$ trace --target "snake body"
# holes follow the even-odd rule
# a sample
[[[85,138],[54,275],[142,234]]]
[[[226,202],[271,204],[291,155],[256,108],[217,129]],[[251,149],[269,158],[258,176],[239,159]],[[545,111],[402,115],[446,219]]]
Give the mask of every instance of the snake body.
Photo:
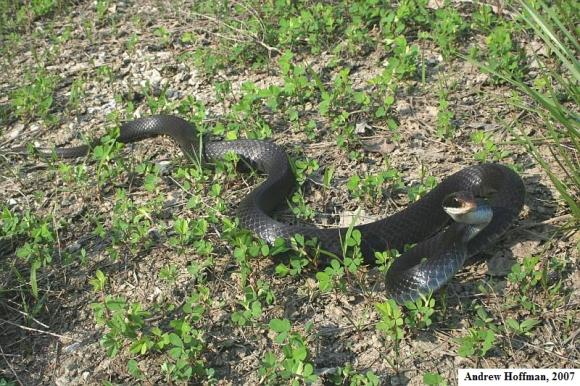
[[[386,287],[391,296],[400,302],[415,299],[421,294],[436,290],[446,283],[462,266],[467,258],[493,245],[518,216],[523,206],[525,191],[521,178],[509,168],[500,164],[488,163],[465,168],[449,176],[419,200],[391,216],[371,223],[355,226],[361,233],[361,251],[366,264],[375,264],[375,252],[390,249],[402,251],[406,244],[417,244],[394,261],[386,276]],[[298,233],[307,238],[316,238],[323,249],[340,256],[348,228],[322,229],[305,225],[288,225],[271,218],[272,211],[283,201],[294,185],[295,181],[286,152],[273,142],[256,140],[214,141],[204,141],[193,125],[179,117],[168,115],[158,115],[138,119],[124,123],[121,127],[118,142],[128,143],[159,135],[166,135],[174,139],[188,157],[199,162],[211,163],[223,158],[226,153],[233,152],[267,175],[266,180],[258,186],[239,203],[237,214],[241,225],[269,243],[273,243],[278,238],[289,240]],[[472,226],[453,222],[446,228],[450,221],[442,206],[445,197],[457,191],[467,191],[478,197],[486,197],[493,214],[490,223],[480,231],[474,232]],[[87,155],[90,145],[68,148],[55,148],[52,153],[59,157],[67,158]]]

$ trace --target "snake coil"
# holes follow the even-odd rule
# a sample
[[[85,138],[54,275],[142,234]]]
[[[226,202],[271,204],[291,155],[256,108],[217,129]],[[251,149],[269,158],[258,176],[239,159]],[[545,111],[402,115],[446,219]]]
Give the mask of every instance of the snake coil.
[[[449,176],[418,201],[389,217],[370,223],[353,227],[361,232],[361,251],[366,264],[375,264],[375,252],[390,249],[403,250],[406,244],[417,244],[394,261],[386,276],[386,286],[391,296],[399,302],[416,299],[419,295],[439,289],[461,268],[467,258],[494,244],[515,220],[523,207],[525,190],[522,180],[514,171],[500,164],[489,163],[465,168]],[[272,211],[283,201],[294,185],[294,177],[286,153],[277,145],[269,141],[247,140],[225,141],[203,141],[194,126],[179,117],[168,115],[159,115],[138,119],[124,123],[120,128],[119,142],[128,143],[160,135],[167,135],[178,143],[185,155],[198,162],[213,162],[220,159],[229,152],[233,152],[267,174],[267,179],[243,199],[238,206],[237,215],[242,226],[250,230],[258,237],[270,243],[279,238],[288,240],[296,234],[301,234],[307,238],[316,238],[323,249],[341,256],[341,242],[346,236],[347,228],[322,229],[303,225],[288,225],[271,218]],[[489,224],[475,233],[472,226],[453,222],[446,228],[449,218],[442,206],[444,199],[455,192],[467,192],[477,197],[486,197],[493,214]],[[87,155],[90,145],[68,148],[57,148],[49,153],[65,159]]]

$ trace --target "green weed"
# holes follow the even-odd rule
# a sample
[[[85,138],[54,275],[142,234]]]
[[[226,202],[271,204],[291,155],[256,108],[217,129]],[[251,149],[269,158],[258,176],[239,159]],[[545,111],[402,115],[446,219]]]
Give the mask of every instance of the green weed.
[[[22,28],[29,28],[34,20],[43,17],[47,16],[54,12],[63,8],[65,1],[61,0],[32,0],[26,3],[18,2],[4,1],[0,2],[0,33],[4,33]]]
[[[308,177],[310,175],[319,169],[319,166],[316,160],[310,159],[299,160],[301,159],[291,162],[292,168],[298,184],[303,185]]]
[[[514,32],[512,28],[505,24],[501,24],[494,28],[486,38],[489,52],[488,57],[488,65],[492,71],[496,71],[501,73],[516,80],[520,80],[523,76],[525,69],[522,53],[516,48],[511,37]],[[501,81],[500,77],[495,79]]]
[[[425,373],[423,376],[423,381],[426,385],[433,386],[446,386],[447,382],[441,375],[437,373],[433,373],[429,372],[430,373]]]
[[[470,328],[467,336],[456,339],[459,345],[458,354],[463,357],[470,357],[474,356],[482,358],[486,355],[488,351],[494,347],[496,336],[493,330],[481,327],[483,328]]]
[[[288,274],[293,275],[300,274],[304,268],[305,268],[310,264],[316,266],[318,262],[318,258],[321,252],[316,239],[306,239],[303,235],[297,234],[291,237],[290,248],[285,247],[285,242],[282,240],[276,240],[279,244],[277,247],[280,252],[286,252],[290,250],[294,252],[290,257],[290,268],[284,264],[279,264],[276,268],[277,273],[283,276]]]
[[[537,325],[541,323],[539,320],[532,318],[526,319],[520,323],[516,320],[512,318],[507,318],[506,323],[507,327],[513,332],[518,335],[525,336],[532,336],[532,331]]]
[[[314,211],[306,202],[303,193],[300,191],[294,193],[291,197],[289,205],[291,206],[292,212],[297,218],[306,219],[313,219],[315,215]]]
[[[205,310],[203,304],[205,295],[198,296],[194,293],[188,300],[184,306],[184,310],[187,316],[183,319],[173,319],[169,324],[169,329],[165,331],[158,327],[148,328],[145,319],[152,315],[138,303],[128,303],[123,297],[114,297],[104,294],[107,278],[101,271],[97,271],[95,278],[91,280],[94,291],[101,294],[103,300],[91,304],[97,324],[106,326],[108,331],[101,339],[101,343],[110,357],[115,357],[130,344],[127,350],[134,355],[144,356],[151,352],[166,352],[169,359],[161,364],[160,369],[166,376],[168,381],[185,381],[201,377],[205,379],[212,379],[214,371],[210,368],[206,368],[201,356],[205,348],[204,336],[203,332],[192,327],[191,321],[199,321],[202,317]],[[138,378],[143,376],[137,362],[133,360],[128,363],[129,370],[132,375]]]
[[[278,356],[272,351],[267,352],[262,360],[262,365],[259,371],[261,377],[261,382],[276,383],[281,381],[285,381],[292,385],[296,385],[315,382],[318,378],[314,373],[314,369],[313,365],[309,360],[309,352],[306,340],[301,334],[292,331],[290,322],[286,319],[272,319],[269,323],[269,328],[277,334],[273,342],[281,347],[282,356]]]
[[[487,4],[481,4],[477,7],[472,15],[472,29],[476,29],[484,31],[491,31],[492,27],[496,24],[497,20],[495,15],[491,6]]]
[[[482,148],[473,155],[475,159],[482,162],[493,161],[500,161],[510,155],[510,151],[501,149],[496,143],[492,134],[483,130],[477,130],[471,133],[471,140]]]
[[[56,76],[49,74],[43,70],[40,70],[26,75],[27,85],[19,88],[10,94],[10,104],[15,115],[24,120],[41,119],[49,124],[54,124],[57,118],[50,114],[53,104],[54,93],[58,78]]]
[[[58,222],[51,216],[42,217],[34,215],[27,211],[22,214],[14,213],[4,206],[1,217],[2,221],[2,234],[6,240],[12,240],[16,241],[26,236],[26,241],[16,249],[16,256],[25,263],[29,271],[28,284],[20,274],[16,276],[25,288],[29,288],[30,292],[34,299],[39,300],[40,292],[37,274],[44,268],[52,263],[59,226]]]
[[[400,80],[411,79],[417,74],[417,70],[419,55],[419,50],[418,46],[414,45],[409,46],[405,37],[403,36],[397,36],[396,38],[387,40],[387,44],[391,47],[393,55],[389,60],[387,67],[385,71],[389,71],[395,79]]]
[[[163,280],[168,283],[173,283],[177,279],[178,271],[178,267],[174,265],[167,265],[163,267],[162,267],[159,272],[159,278]]]
[[[330,382],[335,385],[343,385],[347,384],[353,386],[376,386],[380,385],[380,378],[371,370],[369,370],[364,373],[356,371],[351,365],[347,363],[344,367],[338,367],[337,371],[330,377]]]
[[[329,266],[324,269],[324,271],[316,273],[316,277],[318,281],[320,290],[323,292],[328,292],[336,288],[341,289],[345,289],[345,284],[343,278],[345,274],[344,268],[341,264],[339,260],[332,259]]]
[[[72,83],[70,92],[68,102],[67,108],[74,111],[79,108],[82,99],[85,95],[85,84],[84,79],[80,78],[76,78]]]
[[[386,184],[390,185],[391,190],[401,189],[402,183],[398,172],[394,169],[387,169],[377,174],[364,176],[362,177],[356,174],[350,177],[347,183],[347,188],[353,197],[371,201],[375,203],[381,200],[383,194],[383,190]]]
[[[433,39],[438,45],[444,58],[449,58],[454,53],[457,42],[462,36],[468,27],[462,17],[457,10],[450,6],[446,6],[446,7],[438,9],[435,14],[435,18],[432,35]]]
[[[427,328],[433,323],[431,318],[435,312],[435,300],[430,296],[422,296],[413,302],[406,302],[404,307],[408,310],[408,314],[405,320],[405,324],[412,329],[418,329]]]
[[[96,10],[97,20],[101,22],[104,20],[110,5],[110,0],[97,0],[96,3]]]
[[[398,358],[401,342],[405,335],[404,327],[405,323],[403,313],[397,304],[394,299],[390,299],[382,303],[376,303],[375,307],[379,314],[380,320],[376,325],[377,330],[382,333],[393,342],[395,364],[398,363]]]
[[[440,89],[439,94],[439,103],[437,115],[437,120],[436,131],[438,136],[446,138],[451,138],[454,132],[454,126],[452,120],[454,117],[454,113],[449,109],[448,94],[444,89]]]
[[[555,143],[550,146],[550,153],[556,163],[562,170],[564,177],[559,177],[557,173],[553,172],[552,168],[533,140],[521,131],[516,130],[512,131],[524,145],[532,156],[542,167],[564,200],[569,206],[576,220],[580,217],[580,209],[577,203],[577,193],[580,189],[580,182],[577,163],[570,157],[569,146],[577,152],[580,147],[578,137],[579,127],[577,115],[567,107],[565,103],[557,97],[559,88],[566,91],[566,95],[578,105],[579,97],[577,87],[580,77],[579,65],[574,52],[580,48],[577,41],[561,21],[556,12],[542,2],[538,2],[537,7],[545,11],[545,15],[541,15],[528,1],[520,0],[519,2],[522,7],[521,17],[537,38],[541,39],[552,51],[558,62],[555,68],[537,58],[551,82],[543,82],[544,88],[536,89],[523,82],[508,72],[502,71],[491,66],[479,63],[481,68],[513,86],[520,93],[527,96],[534,103],[530,105],[515,101],[517,106],[537,116],[545,125],[548,137]]]

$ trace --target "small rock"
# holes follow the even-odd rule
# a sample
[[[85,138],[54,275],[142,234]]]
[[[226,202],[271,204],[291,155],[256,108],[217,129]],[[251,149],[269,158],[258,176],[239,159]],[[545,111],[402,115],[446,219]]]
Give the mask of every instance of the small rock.
[[[156,287],[155,287],[153,291],[152,296],[149,297],[151,301],[156,301],[154,302],[162,303],[164,299],[164,295],[160,288]]]
[[[39,131],[40,127],[41,126],[36,123],[30,123],[32,124],[28,125],[28,129],[30,132],[34,132]]]
[[[482,84],[486,83],[489,79],[490,78],[489,74],[483,73],[481,73],[475,77],[475,84]]]
[[[19,137],[22,132],[24,128],[24,124],[20,122],[17,122],[10,131],[6,132],[5,137],[5,139],[9,140],[9,141]]]
[[[75,342],[65,347],[64,346],[63,351],[67,353],[71,353],[76,351],[82,346],[81,342]]]
[[[116,102],[114,99],[109,101],[106,104],[102,106],[102,112],[105,114],[109,114],[113,112],[116,108]]]
[[[425,113],[431,117],[437,117],[438,113],[438,107],[434,106],[425,106]]]
[[[180,91],[172,89],[168,89],[166,93],[167,98],[171,100],[180,99],[182,94],[181,93]]]
[[[363,134],[365,133],[367,128],[371,128],[370,127],[367,123],[368,122],[360,122],[355,125],[355,133],[358,134]]]
[[[170,167],[172,163],[171,161],[167,160],[161,160],[163,161],[156,162],[156,166],[158,166],[159,170],[161,175],[168,175],[170,171]]]
[[[159,89],[161,85],[162,79],[160,72],[156,69],[152,69],[143,72],[143,77],[144,79],[139,84],[143,87],[147,87],[148,84],[155,90]]]

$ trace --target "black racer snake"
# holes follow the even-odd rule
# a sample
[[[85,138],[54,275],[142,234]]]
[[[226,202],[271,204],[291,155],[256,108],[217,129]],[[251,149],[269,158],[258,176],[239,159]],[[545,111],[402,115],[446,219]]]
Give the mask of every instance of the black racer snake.
[[[439,289],[462,267],[467,258],[493,245],[517,218],[523,206],[525,194],[524,184],[518,174],[502,164],[489,163],[465,168],[449,176],[419,200],[391,216],[371,223],[355,226],[361,233],[361,250],[366,264],[375,264],[374,252],[395,249],[402,251],[406,244],[417,244],[394,261],[387,274],[386,285],[389,295],[399,302],[416,299],[420,295]],[[167,135],[177,142],[186,156],[198,162],[212,163],[231,151],[267,175],[266,179],[240,202],[237,211],[240,224],[268,243],[273,243],[278,237],[287,240],[299,233],[306,238],[316,238],[321,248],[340,257],[342,253],[341,243],[349,228],[332,228],[324,229],[303,225],[288,225],[272,219],[271,213],[283,201],[294,185],[295,179],[285,151],[272,142],[256,140],[212,141],[203,140],[193,125],[177,116],[159,115],[133,120],[122,124],[117,142],[129,143],[160,135]],[[92,146],[85,145],[71,148],[56,148],[49,153],[62,158],[71,158],[86,155]],[[485,203],[478,197],[486,197]]]

